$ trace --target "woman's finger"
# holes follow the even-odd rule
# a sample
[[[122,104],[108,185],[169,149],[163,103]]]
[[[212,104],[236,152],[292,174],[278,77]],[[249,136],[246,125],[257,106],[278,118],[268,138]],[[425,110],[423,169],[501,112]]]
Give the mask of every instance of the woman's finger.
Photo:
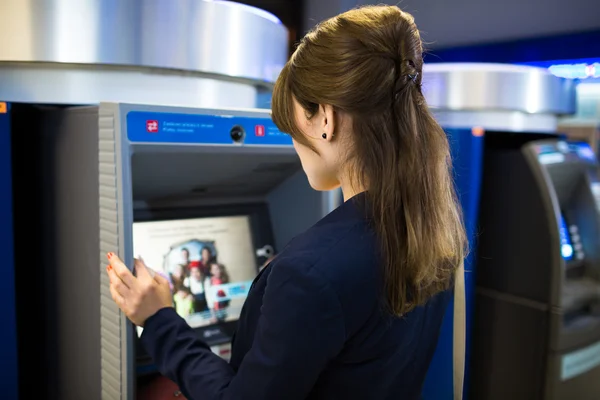
[[[154,276],[154,280],[159,284],[169,286],[170,284],[168,280],[165,277],[158,273],[155,273]]]
[[[130,290],[128,286],[119,278],[115,272],[113,267],[110,264],[107,268],[107,272],[109,276],[111,289],[115,289],[120,296],[126,296]]]
[[[124,297],[120,295],[115,287],[115,285],[111,284],[110,287],[111,296],[115,302],[122,311],[125,305],[125,301]]]
[[[127,267],[119,258],[116,254],[112,253],[108,253],[107,257],[109,260],[110,264],[116,275],[128,288],[133,288],[136,283],[136,279],[131,272]]]
[[[136,273],[137,278],[142,280],[147,279],[145,280],[150,280],[154,277],[152,277],[152,273],[142,260],[137,259],[135,260],[134,261],[134,266]]]

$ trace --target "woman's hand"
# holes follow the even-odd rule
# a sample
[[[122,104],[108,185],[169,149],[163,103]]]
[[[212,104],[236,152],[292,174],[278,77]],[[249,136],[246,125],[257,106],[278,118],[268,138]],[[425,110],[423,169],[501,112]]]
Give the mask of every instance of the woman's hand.
[[[132,322],[138,326],[143,326],[146,320],[163,308],[172,307],[173,303],[169,282],[163,277],[148,268],[143,261],[136,259],[134,265],[137,277],[133,275],[115,253],[108,253],[107,256],[110,263],[107,267],[107,271],[110,281],[110,290],[113,299],[119,307]]]

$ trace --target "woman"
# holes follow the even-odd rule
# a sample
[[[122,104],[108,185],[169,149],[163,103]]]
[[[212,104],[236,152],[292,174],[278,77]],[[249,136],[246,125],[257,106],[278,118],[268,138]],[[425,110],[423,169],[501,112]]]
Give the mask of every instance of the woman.
[[[227,308],[230,304],[230,300],[222,300],[226,295],[225,291],[220,286],[230,282],[229,276],[224,265],[214,262],[210,264],[210,277],[207,277],[206,282],[208,298],[208,305],[215,317],[216,321],[224,321],[227,316]]]
[[[186,277],[186,269],[187,269],[186,265],[180,264],[178,264],[174,266],[173,270],[170,274],[170,280],[174,288],[178,288],[182,286],[184,286],[184,284]],[[175,290],[172,292],[174,293],[177,291]]]
[[[174,307],[178,315],[183,318],[187,318],[194,313],[194,298],[189,288],[181,284],[176,284],[173,293]]]
[[[215,356],[170,306],[166,283],[140,270],[137,281],[115,255],[110,255],[111,290],[117,304],[134,323],[145,326],[142,342],[162,373],[177,382],[186,397],[201,399],[269,400],[320,399],[417,399],[435,348],[443,316],[452,294],[453,278],[465,255],[466,238],[453,186],[447,137],[428,110],[421,88],[423,58],[421,41],[412,16],[393,6],[376,6],[353,9],[320,24],[304,38],[278,78],[273,95],[273,119],[281,130],[290,134],[311,186],[318,191],[342,187],[345,202],[306,232],[295,238],[257,277],[241,314],[230,364]]]
[[[205,285],[206,275],[201,270],[201,263],[198,261],[191,261],[189,264],[189,268],[190,274],[184,282],[184,286],[188,287],[194,299],[194,312],[197,313],[205,312],[208,308]]]
[[[200,259],[202,273],[206,276],[210,276],[210,267],[211,263],[216,261],[215,258],[212,253],[211,249],[208,247],[203,247],[201,251],[201,261]]]

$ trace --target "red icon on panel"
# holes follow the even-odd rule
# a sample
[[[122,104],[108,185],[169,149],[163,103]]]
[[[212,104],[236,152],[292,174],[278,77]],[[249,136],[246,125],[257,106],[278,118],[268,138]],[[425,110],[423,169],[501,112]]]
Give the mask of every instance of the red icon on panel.
[[[260,137],[264,137],[265,135],[265,127],[262,125],[256,125],[255,128],[255,136]]]
[[[158,132],[158,128],[159,124],[157,120],[150,120],[146,121],[146,126],[147,132],[151,133],[155,133]]]

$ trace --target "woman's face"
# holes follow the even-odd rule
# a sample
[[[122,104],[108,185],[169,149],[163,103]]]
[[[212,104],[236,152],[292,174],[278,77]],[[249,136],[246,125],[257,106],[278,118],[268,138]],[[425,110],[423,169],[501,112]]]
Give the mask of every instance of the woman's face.
[[[173,271],[173,276],[177,278],[181,278],[183,275],[184,269],[183,271],[183,266],[179,265],[176,265]]]
[[[212,275],[217,278],[220,278],[221,276],[221,271],[218,265],[216,264],[212,264],[211,267],[211,271],[210,269],[211,275]]]
[[[210,260],[212,255],[209,249],[207,248],[203,248],[202,251],[202,260],[204,261],[208,261]]]
[[[182,258],[184,263],[190,262],[189,261],[189,251],[185,249],[183,251],[182,249],[181,256]]]
[[[317,150],[318,154],[310,148],[293,140],[294,147],[300,159],[304,171],[312,188],[321,191],[326,191],[334,189],[340,186],[338,175],[340,168],[340,152],[339,140],[333,140],[334,128],[334,115],[333,108],[329,106],[320,107],[319,112],[310,119],[306,118],[306,112],[298,102],[294,100],[296,117],[296,124],[305,135],[311,145]],[[324,133],[327,138],[322,138]]]
[[[202,280],[201,279],[201,273],[199,268],[192,268],[190,272],[190,276],[194,279],[198,281]]]

